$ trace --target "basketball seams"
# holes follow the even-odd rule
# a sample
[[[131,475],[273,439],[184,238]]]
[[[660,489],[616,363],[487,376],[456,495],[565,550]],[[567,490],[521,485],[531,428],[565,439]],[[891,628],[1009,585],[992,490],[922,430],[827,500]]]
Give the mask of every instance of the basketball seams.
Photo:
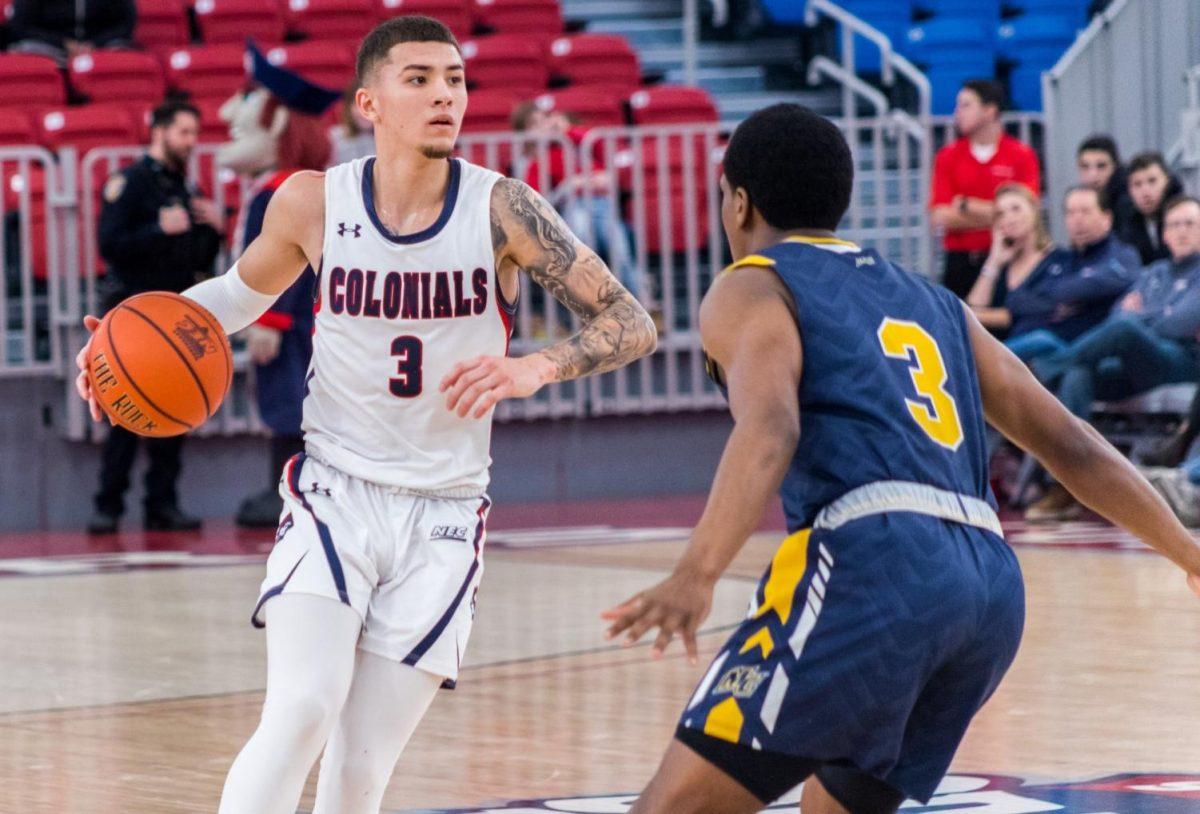
[[[136,315],[153,328],[164,340],[185,366],[201,394],[205,407],[206,418],[212,416],[212,409],[208,395],[199,377],[191,364],[164,330],[145,314],[135,308],[126,304],[122,304],[122,308]]]
[[[225,331],[206,308],[187,297],[161,292],[146,292],[138,296],[145,298],[159,298],[178,303],[182,300],[184,305],[193,310],[208,323],[210,329],[214,331],[220,338],[226,352],[222,355],[226,370],[226,390],[231,386],[233,375],[232,354]]]
[[[113,356],[113,360],[120,368],[128,384],[144,399],[146,403],[160,414],[164,418],[189,430],[193,429],[193,426],[176,418],[160,408],[157,404],[146,395],[129,374],[121,359],[112,334],[112,319],[110,318],[104,326],[107,334],[107,345]],[[127,307],[122,304],[117,307],[117,311]]]

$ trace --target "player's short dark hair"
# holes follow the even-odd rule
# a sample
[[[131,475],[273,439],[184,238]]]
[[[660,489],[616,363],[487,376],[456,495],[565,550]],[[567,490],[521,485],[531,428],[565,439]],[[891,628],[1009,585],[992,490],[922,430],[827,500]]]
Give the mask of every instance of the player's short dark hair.
[[[732,136],[724,156],[724,174],[731,189],[742,188],[767,223],[776,229],[787,230],[804,228],[834,230],[849,206],[853,182],[854,168],[849,148],[839,129],[829,120],[798,104],[782,103],[757,111],[739,125]]]
[[[1166,161],[1162,154],[1156,151],[1147,151],[1134,156],[1131,160],[1127,168],[1127,174],[1131,175],[1136,172],[1142,171],[1154,166],[1160,167],[1166,175],[1170,175]]]
[[[1104,152],[1109,156],[1115,165],[1119,165],[1120,161],[1117,144],[1112,137],[1106,134],[1093,134],[1085,139],[1078,145],[1076,154],[1077,158],[1085,152],[1093,151]]]
[[[1200,199],[1186,194],[1180,194],[1172,197],[1164,204],[1162,212],[1164,220],[1169,212],[1181,205],[1191,203],[1200,206]]]
[[[1004,109],[1005,95],[1003,85],[993,80],[979,78],[981,79],[970,79],[963,83],[962,88],[974,92],[980,99],[982,104],[995,106],[998,112]]]
[[[1112,203],[1110,197],[1105,189],[1100,189],[1083,184],[1077,184],[1068,188],[1063,198],[1064,202],[1073,194],[1080,192],[1092,193],[1095,197],[1098,208],[1103,212],[1112,213]]]
[[[188,113],[199,119],[201,115],[199,110],[195,105],[183,100],[174,99],[161,103],[152,110],[150,124],[151,129],[169,127],[174,123],[177,116],[182,113]]]
[[[415,42],[440,42],[452,45],[461,53],[461,48],[455,36],[446,25],[435,19],[420,15],[404,15],[384,21],[374,28],[363,40],[358,49],[356,61],[356,74],[359,85],[365,84],[368,77],[378,64],[386,60],[392,47],[400,43]]]

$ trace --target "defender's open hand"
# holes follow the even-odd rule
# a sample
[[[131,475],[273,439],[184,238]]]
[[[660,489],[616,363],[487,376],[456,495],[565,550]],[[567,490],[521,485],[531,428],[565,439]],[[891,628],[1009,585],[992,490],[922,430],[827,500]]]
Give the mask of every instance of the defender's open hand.
[[[711,609],[713,584],[703,579],[676,572],[659,584],[602,613],[601,617],[612,623],[605,635],[605,639],[613,639],[627,632],[624,645],[632,645],[656,627],[660,631],[652,648],[652,657],[659,658],[676,635],[680,636],[691,663],[698,661],[697,632]]]

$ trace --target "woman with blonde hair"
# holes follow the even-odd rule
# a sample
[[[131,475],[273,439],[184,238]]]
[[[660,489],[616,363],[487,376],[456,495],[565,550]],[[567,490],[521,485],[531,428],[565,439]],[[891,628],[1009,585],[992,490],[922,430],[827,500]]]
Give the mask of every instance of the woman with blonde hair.
[[[996,194],[991,247],[977,280],[966,301],[983,325],[997,335],[1006,336],[1014,322],[1013,314],[1007,303],[1009,293],[1016,290],[1028,280],[1050,252],[1052,245],[1038,197],[1024,184],[1010,183],[998,187]]]

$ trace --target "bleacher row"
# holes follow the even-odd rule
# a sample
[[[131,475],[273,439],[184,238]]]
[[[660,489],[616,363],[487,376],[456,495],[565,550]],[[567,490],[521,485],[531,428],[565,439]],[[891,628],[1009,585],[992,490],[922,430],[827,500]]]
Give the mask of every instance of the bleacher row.
[[[719,117],[713,100],[704,90],[692,87],[643,84],[637,56],[623,37],[566,31],[558,0],[293,0],[197,0],[191,9],[181,0],[138,0],[137,49],[101,49],[73,58],[64,72],[49,57],[0,52],[0,146],[34,144],[55,152],[72,147],[80,160],[92,149],[146,143],[150,110],[169,92],[187,96],[201,111],[201,143],[227,141],[228,127],[218,114],[222,103],[245,87],[245,38],[255,38],[270,59],[330,88],[342,88],[353,78],[355,52],[361,36],[380,20],[402,13],[425,13],[443,20],[461,39],[471,97],[462,129],[465,135],[507,131],[515,105],[533,99],[541,109],[569,111],[588,127],[713,122]],[[30,195],[34,279],[46,278],[44,181],[36,166],[22,178],[10,166],[1,166],[4,210],[15,212],[23,194]],[[681,194],[679,150],[673,145],[667,158],[673,195]],[[96,200],[110,165],[98,162],[85,182]],[[240,194],[236,180],[221,181],[232,216]],[[652,184],[657,177],[657,150],[649,150],[646,174]],[[500,159],[507,165],[513,151],[506,145]],[[207,166],[200,173],[211,181],[216,175]],[[337,122],[337,106],[329,112],[329,124]]]
[[[888,36],[896,48],[926,72],[933,86],[933,113],[952,113],[956,91],[966,79],[998,77],[1007,79],[1013,108],[1024,110],[1041,110],[1040,73],[1051,68],[1071,44],[1079,30],[1086,25],[1089,0],[839,0],[844,7]],[[860,66],[870,70],[879,60],[872,50],[864,47]]]

